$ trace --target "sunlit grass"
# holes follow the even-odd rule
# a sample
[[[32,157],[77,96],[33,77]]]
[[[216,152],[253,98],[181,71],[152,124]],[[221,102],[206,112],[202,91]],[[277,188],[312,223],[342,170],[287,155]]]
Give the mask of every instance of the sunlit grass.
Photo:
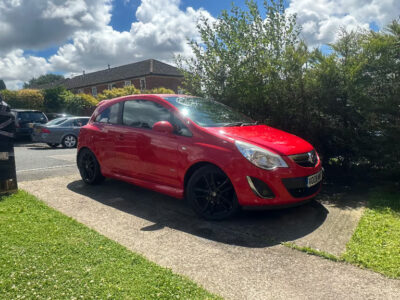
[[[0,197],[0,299],[16,299],[20,298],[33,299],[105,299],[109,298],[116,299],[210,299],[215,297],[189,280],[151,262],[68,217],[50,208],[40,201],[25,192],[21,191],[14,195]]]

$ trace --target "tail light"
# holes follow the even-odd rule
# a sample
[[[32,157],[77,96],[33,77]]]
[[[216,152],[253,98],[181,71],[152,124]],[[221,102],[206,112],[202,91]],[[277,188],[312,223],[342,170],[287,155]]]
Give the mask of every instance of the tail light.
[[[50,130],[46,128],[42,128],[41,131],[41,133],[50,133]]]

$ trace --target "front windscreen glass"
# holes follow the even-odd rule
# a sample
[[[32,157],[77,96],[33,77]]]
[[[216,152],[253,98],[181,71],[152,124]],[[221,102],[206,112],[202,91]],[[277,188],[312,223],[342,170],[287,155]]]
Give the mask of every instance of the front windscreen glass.
[[[180,113],[185,116],[186,116],[199,125],[205,127],[213,127],[234,126],[255,125],[254,121],[250,118],[221,103],[211,100],[193,97],[165,97],[165,99],[179,109]]]

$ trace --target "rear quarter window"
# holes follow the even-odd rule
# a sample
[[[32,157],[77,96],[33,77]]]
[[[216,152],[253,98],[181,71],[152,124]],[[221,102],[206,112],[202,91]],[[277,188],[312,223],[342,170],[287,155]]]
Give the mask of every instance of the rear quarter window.
[[[118,124],[119,122],[119,118],[121,103],[117,103],[105,109],[96,117],[95,122],[103,123]]]

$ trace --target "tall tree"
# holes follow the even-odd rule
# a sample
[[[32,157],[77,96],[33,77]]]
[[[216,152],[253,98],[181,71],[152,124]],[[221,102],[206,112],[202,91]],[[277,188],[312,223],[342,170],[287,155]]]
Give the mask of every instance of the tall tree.
[[[279,0],[264,1],[263,12],[254,1],[247,1],[245,9],[233,6],[230,11],[223,11],[216,21],[212,23],[203,18],[198,25],[201,41],[189,41],[194,54],[194,58],[177,57],[177,61],[185,76],[183,86],[189,93],[211,97],[235,107],[259,120],[282,124],[290,120],[283,119],[281,112],[281,107],[287,105],[286,100],[291,98],[295,101],[302,101],[301,81],[303,74],[303,66],[308,58],[308,52],[305,44],[300,41],[299,36],[300,29],[296,24],[295,16],[286,14],[283,1]]]
[[[63,75],[53,74],[49,73],[51,74],[42,75],[37,78],[33,78],[29,80],[30,81],[24,83],[23,88],[30,88],[45,84],[56,82],[60,80],[64,79],[64,77]]]

